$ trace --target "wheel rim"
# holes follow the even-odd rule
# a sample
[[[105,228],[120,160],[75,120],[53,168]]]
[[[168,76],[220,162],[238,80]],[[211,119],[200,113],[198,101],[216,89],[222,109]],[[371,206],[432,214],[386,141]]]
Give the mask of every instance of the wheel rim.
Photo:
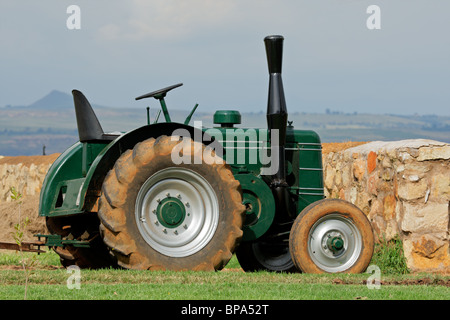
[[[311,229],[308,236],[308,249],[310,257],[316,265],[323,270],[331,273],[344,271],[351,267],[356,262],[360,255],[362,250],[362,238],[360,233],[353,221],[340,214],[329,214],[323,217],[316,222]]]
[[[217,228],[219,217],[218,200],[214,190],[207,180],[197,173],[191,170],[183,168],[167,168],[156,173],[146,180],[137,194],[135,214],[137,226],[142,237],[153,249],[165,255],[173,257],[185,257],[193,254],[205,247],[212,238]]]

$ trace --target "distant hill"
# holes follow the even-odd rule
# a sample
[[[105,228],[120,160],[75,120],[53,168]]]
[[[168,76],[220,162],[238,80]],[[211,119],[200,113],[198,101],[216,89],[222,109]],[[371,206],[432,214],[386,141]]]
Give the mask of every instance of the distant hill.
[[[29,108],[38,109],[44,109],[57,110],[73,108],[73,100],[72,96],[66,93],[57,90],[53,90],[47,95],[28,106]]]
[[[64,109],[73,108],[73,100],[72,95],[67,93],[56,90],[52,90],[51,92],[46,95],[42,98],[36,101],[29,105],[12,105],[14,106],[9,105],[5,106],[4,109],[12,110],[13,109],[38,109],[55,110],[59,110]],[[0,108],[1,111],[3,108]]]
[[[29,105],[24,106],[20,105],[14,106],[9,105],[4,108],[6,109],[22,109],[45,110],[65,110],[74,108],[73,101],[73,97],[71,93],[67,93],[60,91],[56,90],[52,90],[52,91],[40,99],[36,101]],[[92,104],[93,107],[97,108],[101,108],[105,107],[96,104]]]
[[[7,156],[30,155],[41,155],[45,144],[46,154],[62,152],[78,140],[75,113],[71,94],[54,90],[42,98],[28,106],[20,106],[0,108],[0,155]],[[320,113],[306,113],[289,110],[289,119],[296,129],[315,130],[319,135],[322,142],[371,141],[379,140],[386,141],[423,138],[450,143],[450,116],[422,115],[369,114],[332,112]],[[128,131],[147,124],[146,110],[142,108],[125,108],[121,109],[101,106],[92,103],[95,112],[105,132],[120,131]],[[265,111],[246,113],[242,112],[242,124],[237,126],[242,128],[267,127]],[[190,121],[202,121],[202,125],[206,127],[214,126],[212,120],[214,111],[205,108],[201,104]],[[175,110],[168,105],[172,121],[183,123],[189,111]],[[150,108],[151,123],[156,119],[159,108]],[[161,114],[159,122],[165,121]]]

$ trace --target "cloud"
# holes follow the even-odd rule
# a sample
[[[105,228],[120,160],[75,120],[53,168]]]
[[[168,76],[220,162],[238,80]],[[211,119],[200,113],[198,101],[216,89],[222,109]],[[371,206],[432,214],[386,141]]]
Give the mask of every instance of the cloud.
[[[156,0],[151,2],[143,0],[134,0],[127,3],[127,7],[124,13],[129,15],[120,21],[108,23],[100,27],[98,31],[98,35],[101,39],[108,40],[129,40],[133,41],[152,40],[176,40],[193,34],[199,32],[210,31],[223,26],[234,20],[238,7],[238,1],[214,0],[192,0],[188,1],[170,0]]]

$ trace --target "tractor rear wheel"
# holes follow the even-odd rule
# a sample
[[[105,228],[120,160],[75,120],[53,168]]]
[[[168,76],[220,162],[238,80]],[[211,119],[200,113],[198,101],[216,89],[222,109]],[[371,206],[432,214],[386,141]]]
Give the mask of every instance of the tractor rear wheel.
[[[311,204],[303,210],[296,219],[291,230],[289,243],[291,255],[295,265],[302,271],[306,273],[361,273],[366,269],[371,260],[374,247],[374,237],[371,225],[364,213],[354,205],[346,201],[335,199],[324,199]]]
[[[228,165],[221,161],[206,161],[205,145],[187,138],[162,136],[156,139],[151,138],[137,144],[134,148],[123,153],[105,179],[99,204],[100,230],[105,243],[116,257],[120,266],[131,269],[172,270],[219,270],[225,266],[242,236],[242,227],[245,208],[242,204],[242,199],[239,182],[235,179]],[[175,165],[172,157],[173,151],[187,161]]]

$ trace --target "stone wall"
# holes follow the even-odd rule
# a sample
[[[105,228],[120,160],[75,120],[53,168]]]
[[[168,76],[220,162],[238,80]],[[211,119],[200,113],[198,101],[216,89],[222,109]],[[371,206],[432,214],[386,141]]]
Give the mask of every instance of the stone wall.
[[[388,240],[398,235],[402,239],[408,267],[413,271],[450,272],[449,235],[450,195],[450,145],[436,141],[424,140],[404,140],[392,142],[372,142],[338,152],[332,152],[323,155],[325,193],[327,197],[344,199],[358,206],[369,218],[378,237],[384,237]]]
[[[36,241],[35,234],[48,234],[45,221],[42,217],[38,216],[39,196],[43,181],[49,168],[59,154],[46,156],[34,156],[0,157],[0,241],[4,241],[9,242],[14,241],[12,235],[15,231],[14,227],[17,223],[21,223],[26,216],[29,220],[24,237],[25,241]],[[10,188],[13,187],[22,194],[21,203],[13,201],[12,202]]]
[[[39,195],[41,187],[48,169],[59,154],[53,154],[55,155],[43,156],[34,156],[4,157],[0,157],[0,203],[5,202],[11,202],[11,197],[10,188],[13,187],[25,196],[34,196]]]

